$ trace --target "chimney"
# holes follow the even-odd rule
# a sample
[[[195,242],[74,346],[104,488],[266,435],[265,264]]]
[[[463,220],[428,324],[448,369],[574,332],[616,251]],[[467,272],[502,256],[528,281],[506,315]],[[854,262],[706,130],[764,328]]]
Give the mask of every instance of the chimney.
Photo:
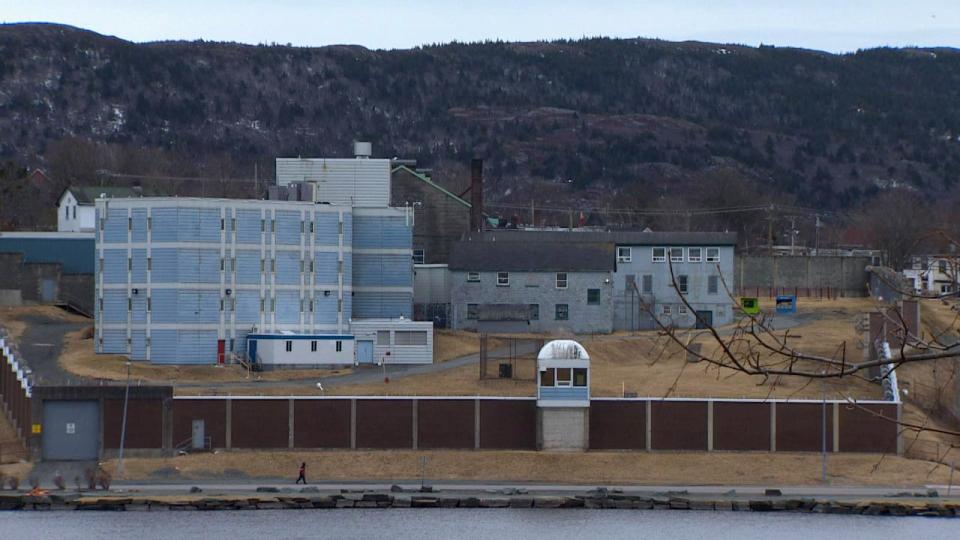
[[[474,158],[471,162],[471,181],[470,192],[471,196],[470,223],[470,227],[471,231],[483,231],[483,160]]]

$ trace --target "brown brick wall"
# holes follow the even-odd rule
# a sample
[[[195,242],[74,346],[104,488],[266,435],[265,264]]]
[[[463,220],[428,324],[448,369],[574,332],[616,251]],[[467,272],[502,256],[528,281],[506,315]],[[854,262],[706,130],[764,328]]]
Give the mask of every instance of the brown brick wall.
[[[593,400],[590,407],[589,420],[589,448],[594,450],[613,449],[620,449],[641,450],[646,449],[646,401],[601,401]]]
[[[776,445],[777,451],[800,451],[817,452],[821,451],[822,415],[822,405],[818,403],[777,403],[776,420]],[[827,450],[832,452],[833,410],[833,404],[827,403]]]
[[[713,449],[718,450],[743,450],[770,451],[770,424],[771,404],[760,402],[737,403],[731,402],[714,402],[713,426],[714,430],[714,442]]]
[[[128,449],[158,449],[162,447],[162,401],[158,399],[129,399],[128,403],[126,429],[124,447]],[[104,403],[104,447],[108,449],[118,449],[120,445],[121,434],[123,422],[123,407],[124,401],[120,399],[106,399]]]
[[[226,400],[173,400],[173,445],[178,445],[192,437],[192,420],[204,420],[204,435],[210,437],[212,448],[226,448]]]
[[[407,449],[412,448],[413,441],[412,430],[412,400],[366,400],[358,399],[356,403],[357,410],[356,443],[358,448],[392,448]]]
[[[474,448],[475,423],[474,415],[475,400],[418,400],[418,448],[451,448],[470,449]]]
[[[536,400],[481,400],[480,411],[480,446],[484,449],[535,449],[537,436],[536,405]]]
[[[249,400],[233,399],[232,404],[231,419],[232,423],[231,440],[231,448],[288,448],[289,416],[289,406],[287,400]]]
[[[295,400],[294,417],[294,445],[298,448],[349,448],[351,443],[351,400]]]
[[[707,450],[707,402],[661,401],[653,401],[651,412],[651,448],[657,450]]]
[[[854,406],[840,403],[839,416],[839,451],[844,452],[873,452],[896,453],[898,426],[895,422],[897,418],[897,405],[873,405],[873,404]],[[885,418],[880,418],[871,413],[882,414]]]

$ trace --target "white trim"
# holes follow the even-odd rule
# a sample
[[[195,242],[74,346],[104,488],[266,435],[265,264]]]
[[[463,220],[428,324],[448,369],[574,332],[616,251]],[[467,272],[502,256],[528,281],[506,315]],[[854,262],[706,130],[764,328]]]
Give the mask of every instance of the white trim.
[[[279,395],[275,396],[251,395],[219,395],[197,396],[180,396],[174,395],[173,400],[287,400],[291,399],[300,400],[352,400],[356,399],[373,400],[453,400],[472,401],[477,400],[500,401],[507,400],[530,401],[537,401],[536,397],[487,396],[441,396],[419,395],[374,396],[356,395],[323,396],[311,395]]]

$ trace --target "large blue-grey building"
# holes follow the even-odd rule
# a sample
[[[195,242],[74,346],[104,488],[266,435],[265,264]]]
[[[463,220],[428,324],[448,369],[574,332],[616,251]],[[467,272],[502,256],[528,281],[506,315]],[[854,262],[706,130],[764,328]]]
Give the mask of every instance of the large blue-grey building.
[[[471,233],[452,247],[449,280],[453,327],[463,329],[479,329],[542,332],[602,333],[617,330],[643,330],[657,327],[654,316],[661,324],[680,327],[729,324],[734,318],[732,297],[736,234],[711,232],[555,231],[500,230]]]
[[[128,354],[134,360],[181,364],[214,363],[231,353],[244,355],[247,334],[278,334],[339,335],[349,333],[351,319],[410,319],[412,315],[412,218],[408,209],[384,207],[366,208],[298,201],[179,198],[143,198],[96,200],[96,352]]]

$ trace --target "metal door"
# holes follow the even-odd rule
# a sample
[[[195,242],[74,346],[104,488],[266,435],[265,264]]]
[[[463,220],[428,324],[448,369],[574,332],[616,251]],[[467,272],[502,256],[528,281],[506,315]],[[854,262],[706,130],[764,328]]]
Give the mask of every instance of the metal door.
[[[258,361],[257,356],[257,347],[258,341],[255,339],[248,339],[248,361],[251,363],[255,363]]]
[[[52,279],[41,279],[40,288],[41,301],[45,303],[52,303],[56,301],[56,281]]]
[[[356,360],[358,364],[373,364],[374,360],[373,348],[373,341],[367,340],[358,340],[356,343]]]
[[[696,329],[703,329],[712,326],[712,311],[707,310],[705,311],[695,311],[696,319]]]
[[[42,459],[47,460],[94,460],[99,458],[100,442],[100,413],[99,402],[95,400],[57,400],[44,402],[43,409],[42,444]]]
[[[192,436],[191,445],[193,450],[202,449],[205,447],[204,441],[205,437],[205,427],[203,419],[196,419],[192,421]]]

